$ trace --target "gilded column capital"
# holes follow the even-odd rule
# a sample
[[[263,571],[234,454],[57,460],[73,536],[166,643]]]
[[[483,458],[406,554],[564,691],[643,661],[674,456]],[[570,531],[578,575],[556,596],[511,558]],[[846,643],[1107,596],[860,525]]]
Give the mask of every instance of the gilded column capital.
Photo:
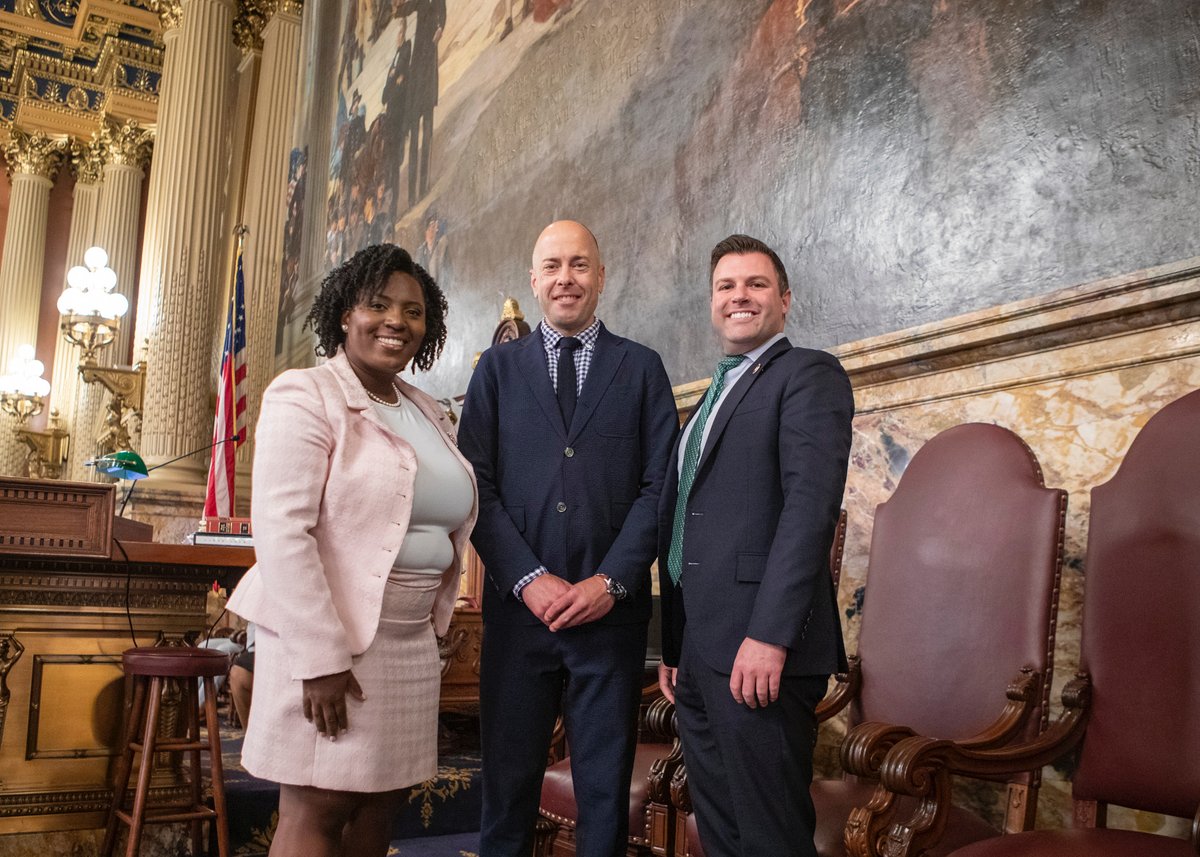
[[[275,2],[271,0],[238,0],[237,13],[233,22],[233,41],[243,54],[256,50],[261,50],[263,45],[262,34],[264,27],[274,13]]]
[[[101,180],[104,167],[107,161],[105,148],[101,141],[98,132],[89,139],[73,139],[70,148],[70,162],[78,184],[97,184]]]
[[[160,22],[164,31],[178,29],[182,22],[183,14],[183,0],[147,0],[147,7],[159,16]]]
[[[303,0],[238,0],[238,7],[233,26],[235,43],[244,54],[252,50],[261,50],[263,46],[262,33],[267,23],[277,14],[301,15],[303,8]]]
[[[53,180],[62,164],[68,151],[69,139],[65,137],[53,138],[40,131],[31,134],[16,128],[12,128],[9,139],[3,144],[3,153],[7,163],[7,170],[10,177],[17,174],[34,175]]]
[[[98,134],[99,143],[103,146],[108,163],[119,164],[144,168],[150,159],[154,138],[154,131],[143,127],[133,118],[123,122],[107,117]]]

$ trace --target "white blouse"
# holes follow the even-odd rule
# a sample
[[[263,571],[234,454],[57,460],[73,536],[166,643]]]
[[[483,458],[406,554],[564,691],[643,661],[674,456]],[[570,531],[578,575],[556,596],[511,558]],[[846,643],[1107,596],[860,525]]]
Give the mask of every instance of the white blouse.
[[[401,407],[389,407],[376,402],[371,403],[386,426],[413,447],[418,463],[414,486],[413,506],[409,525],[393,567],[407,571],[441,575],[450,565],[454,556],[450,534],[465,522],[472,509],[473,495],[470,478],[457,458],[451,453],[444,435],[411,401],[401,396]]]

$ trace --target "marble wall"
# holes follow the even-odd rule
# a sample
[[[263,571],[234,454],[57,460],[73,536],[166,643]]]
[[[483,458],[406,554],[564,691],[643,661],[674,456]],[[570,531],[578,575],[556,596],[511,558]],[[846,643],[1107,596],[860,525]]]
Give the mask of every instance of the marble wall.
[[[1069,491],[1065,557],[1060,598],[1051,717],[1061,712],[1060,690],[1078,666],[1090,489],[1111,478],[1140,428],[1163,406],[1200,386],[1200,259],[1194,259],[1074,288],[835,348],[854,383],[857,411],[846,499],[849,524],[840,593],[850,652],[856,649],[862,598],[869,589],[868,558],[874,508],[891,495],[913,453],[940,431],[965,422],[995,423],[1013,430],[1027,442],[1041,463],[1046,485]],[[1068,826],[1071,818],[1069,764],[1046,768],[1039,804],[1039,826]],[[1186,821],[1115,809],[1110,815],[1112,825],[1186,836]],[[978,807],[999,824],[1003,814],[1003,791],[990,785],[960,787],[960,798]],[[836,747],[845,724],[834,722],[824,731],[819,758],[827,773],[837,767]],[[679,390],[686,407],[705,387],[702,382]]]

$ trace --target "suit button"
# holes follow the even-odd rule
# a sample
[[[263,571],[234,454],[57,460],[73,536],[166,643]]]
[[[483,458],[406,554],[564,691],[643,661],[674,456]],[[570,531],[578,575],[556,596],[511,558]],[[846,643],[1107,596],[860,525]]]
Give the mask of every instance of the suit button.
[[[567,504],[561,501],[557,504],[556,509],[559,513],[564,513],[567,509]]]
[[[568,447],[564,451],[564,456],[568,458],[572,458],[575,454],[574,448]]]

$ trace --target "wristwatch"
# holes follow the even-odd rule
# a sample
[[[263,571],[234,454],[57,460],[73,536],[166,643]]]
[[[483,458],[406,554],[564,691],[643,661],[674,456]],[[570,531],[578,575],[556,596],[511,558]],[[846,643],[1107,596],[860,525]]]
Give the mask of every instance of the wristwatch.
[[[607,575],[599,572],[596,576],[601,578],[605,581],[606,589],[606,593],[611,596],[617,601],[622,601],[629,595],[624,586]]]

